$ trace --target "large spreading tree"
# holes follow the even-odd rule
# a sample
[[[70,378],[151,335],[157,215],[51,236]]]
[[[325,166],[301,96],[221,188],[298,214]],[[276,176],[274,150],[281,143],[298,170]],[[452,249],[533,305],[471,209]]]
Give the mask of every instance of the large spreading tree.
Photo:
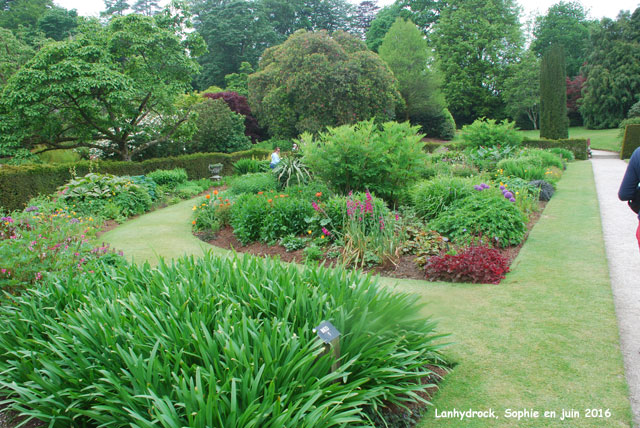
[[[203,36],[209,51],[198,59],[203,69],[201,75],[195,80],[195,86],[201,90],[212,85],[222,86],[226,75],[238,72],[242,62],[249,62],[254,69],[265,49],[283,42],[289,36],[299,29],[314,31],[321,30],[333,31],[352,29],[352,13],[355,8],[345,0],[190,0],[196,30]]]
[[[175,98],[189,89],[192,78],[198,70],[198,64],[189,56],[188,51],[197,52],[202,46],[196,35],[180,34],[180,24],[173,17],[163,14],[154,18],[138,15],[131,15],[113,18],[105,28],[96,22],[88,23],[75,39],[46,44],[32,59],[10,78],[2,94],[0,113],[5,138],[9,137],[27,148],[42,144],[47,149],[86,147],[101,150],[108,156],[126,160],[149,147],[170,140],[188,120],[189,113],[176,108]]]
[[[626,116],[629,109],[638,99],[640,92],[640,7],[631,14],[627,12],[621,12],[615,21],[604,17],[600,25],[594,29],[591,40],[587,62],[583,68],[583,74],[586,79],[582,92],[583,96],[580,111],[583,117],[585,126],[592,129],[615,128]]]
[[[260,62],[258,71],[250,76],[248,81],[251,107],[261,124],[268,126],[270,134],[282,137],[294,137],[303,132],[320,132],[326,127],[353,123],[375,117],[381,120],[394,119],[396,106],[401,100],[396,88],[396,81],[386,64],[374,53],[368,50],[364,43],[353,35],[340,31],[330,34],[326,31],[310,32],[299,30],[282,44],[266,50]]]
[[[522,56],[519,62],[511,66],[508,71],[508,76],[505,81],[504,85],[503,96],[506,106],[506,110],[508,114],[514,121],[518,122],[520,118],[524,116],[530,125],[525,128],[538,129],[539,124],[540,88],[540,59],[536,57],[534,53],[528,49]]]
[[[536,18],[533,31],[534,39],[530,47],[540,58],[547,48],[554,44],[562,45],[565,49],[566,72],[569,77],[578,75],[581,67],[586,59],[589,40],[589,28],[594,24],[586,18],[586,13],[581,3],[572,1],[568,2],[561,1],[550,7],[547,14]]]
[[[524,42],[523,36],[518,18],[518,8],[513,0],[452,0],[442,11],[438,22],[434,28],[433,40],[435,45],[440,67],[444,75],[443,91],[450,109],[458,125],[470,123],[480,117],[502,118],[505,114],[502,93],[508,67],[517,61]]]

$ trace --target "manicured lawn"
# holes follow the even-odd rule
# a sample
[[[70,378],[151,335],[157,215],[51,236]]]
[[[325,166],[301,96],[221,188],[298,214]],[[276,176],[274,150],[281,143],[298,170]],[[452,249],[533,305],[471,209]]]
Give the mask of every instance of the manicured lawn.
[[[451,333],[454,344],[446,352],[458,365],[445,380],[421,426],[478,427],[510,426],[545,427],[551,426],[616,427],[630,426],[631,416],[604,249],[600,219],[590,162],[571,163],[559,184],[557,193],[549,204],[512,267],[514,271],[499,285],[454,284],[392,279],[381,279],[388,286],[397,285],[401,291],[417,293],[425,303],[424,315],[433,315],[439,322],[438,331]],[[102,238],[139,262],[156,260],[156,256],[175,257],[184,254],[201,254],[206,245],[190,235],[191,201],[146,215],[105,234]],[[454,410],[494,410],[499,419],[436,419],[434,409],[440,412]],[[519,420],[505,418],[505,409],[526,409],[557,411],[557,420],[541,417]],[[610,418],[585,418],[585,409],[610,409]],[[580,419],[560,422],[562,409],[579,411]]]
[[[571,127],[569,130],[569,134],[570,138],[591,138],[591,149],[613,151],[619,151],[621,147],[622,137],[619,137],[619,129],[593,130],[587,129],[583,127]],[[530,138],[539,138],[539,130],[531,130],[527,131],[520,131]]]
[[[511,426],[546,427],[550,426],[615,427],[631,426],[631,416],[603,242],[601,225],[590,162],[578,162],[570,165],[559,184],[558,189],[512,267],[514,271],[499,285],[461,285],[402,281],[399,285],[400,290],[418,293],[427,305],[423,313],[439,319],[439,330],[450,332],[455,343],[447,353],[459,364],[446,379],[421,427],[478,427]],[[455,419],[436,419],[434,409],[439,412],[455,409],[494,410],[499,419],[473,419],[462,422]],[[505,419],[505,409],[540,410],[541,418]],[[611,418],[584,418],[587,408],[610,409]],[[562,410],[576,409],[581,419],[560,422]],[[546,410],[555,410],[559,419],[546,419],[541,415]]]
[[[122,250],[127,258],[139,263],[148,262],[153,265],[157,265],[159,256],[169,259],[187,255],[202,255],[207,249],[227,255],[227,251],[217,249],[204,243],[191,234],[191,219],[193,200],[187,200],[174,205],[131,220],[101,236],[98,240],[110,243],[112,247]]]

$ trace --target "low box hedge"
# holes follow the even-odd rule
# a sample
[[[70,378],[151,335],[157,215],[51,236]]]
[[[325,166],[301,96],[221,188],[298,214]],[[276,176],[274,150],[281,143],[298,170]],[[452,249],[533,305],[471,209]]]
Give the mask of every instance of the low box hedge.
[[[545,149],[549,149],[558,147],[567,149],[573,152],[576,159],[579,160],[584,160],[588,159],[587,139],[562,139],[558,140],[542,139],[531,139],[525,138],[522,143],[524,146]]]
[[[142,175],[160,169],[184,168],[187,172],[189,179],[196,179],[207,178],[211,175],[208,169],[209,164],[223,163],[222,175],[230,175],[232,171],[232,164],[239,159],[253,157],[262,159],[268,156],[270,151],[262,149],[253,149],[229,154],[219,153],[201,153],[172,157],[150,159],[140,162],[110,161],[102,161],[94,162],[92,167],[90,161],[60,164],[39,164],[19,166],[0,165],[0,207],[4,210],[14,210],[23,208],[29,199],[40,194],[50,194],[70,179],[74,168],[77,176],[82,176],[88,173],[91,167],[94,172],[107,173],[118,175]]]
[[[630,124],[625,126],[625,131],[622,143],[621,154],[620,152],[621,159],[629,159],[637,147],[640,147],[640,124]]]

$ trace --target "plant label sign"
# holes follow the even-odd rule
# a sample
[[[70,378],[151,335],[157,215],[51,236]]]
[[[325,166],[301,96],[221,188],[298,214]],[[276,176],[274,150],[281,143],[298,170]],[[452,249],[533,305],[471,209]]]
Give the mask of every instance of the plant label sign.
[[[337,330],[335,326],[328,321],[322,321],[319,326],[314,329],[318,337],[327,345],[340,336],[341,333]]]

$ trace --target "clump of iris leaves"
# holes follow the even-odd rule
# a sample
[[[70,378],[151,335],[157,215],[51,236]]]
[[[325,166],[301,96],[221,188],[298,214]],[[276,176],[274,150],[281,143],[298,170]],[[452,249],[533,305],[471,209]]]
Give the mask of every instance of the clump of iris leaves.
[[[90,275],[54,278],[38,288],[15,295],[5,295],[0,310],[0,393],[13,410],[56,427],[222,427],[229,428],[373,426],[372,417],[390,406],[402,408],[415,401],[425,401],[422,392],[433,384],[420,382],[432,374],[428,365],[447,366],[440,351],[444,336],[435,332],[435,322],[422,317],[415,297],[380,286],[374,278],[339,269],[309,268],[301,269],[269,259],[234,256],[222,258],[209,255],[199,258],[184,258],[168,264],[163,262],[157,267],[130,265],[107,267]],[[326,319],[340,330],[340,366],[333,372],[334,357],[317,337],[313,328]]]

